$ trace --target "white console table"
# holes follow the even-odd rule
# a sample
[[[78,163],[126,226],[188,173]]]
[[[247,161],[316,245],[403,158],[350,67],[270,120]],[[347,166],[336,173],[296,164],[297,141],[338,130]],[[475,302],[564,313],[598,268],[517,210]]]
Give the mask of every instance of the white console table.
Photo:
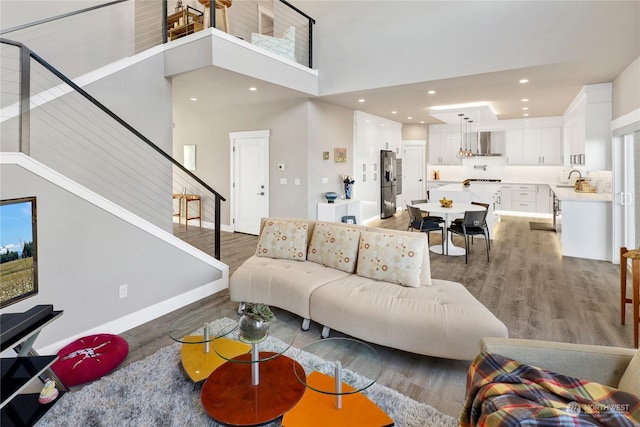
[[[318,203],[317,212],[317,218],[321,221],[327,221],[342,222],[342,216],[355,216],[357,224],[361,224],[362,220],[361,205],[359,200],[347,199],[338,199],[333,203],[324,202]]]

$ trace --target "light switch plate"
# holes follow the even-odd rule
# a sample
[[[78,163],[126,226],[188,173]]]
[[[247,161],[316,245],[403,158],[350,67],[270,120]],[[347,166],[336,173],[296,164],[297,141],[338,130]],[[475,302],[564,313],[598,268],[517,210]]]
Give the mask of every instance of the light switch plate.
[[[301,185],[301,180],[299,178],[295,178],[294,181],[294,185],[298,186]]]
[[[285,185],[288,183],[288,179],[286,178],[280,178],[280,184]]]
[[[327,177],[323,177],[322,180],[322,184],[326,184],[328,183],[328,179]]]

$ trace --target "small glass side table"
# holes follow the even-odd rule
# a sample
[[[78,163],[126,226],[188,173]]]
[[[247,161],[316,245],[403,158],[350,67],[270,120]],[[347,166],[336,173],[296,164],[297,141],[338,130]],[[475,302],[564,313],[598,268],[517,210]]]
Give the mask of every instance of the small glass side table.
[[[204,380],[218,367],[227,361],[221,357],[212,349],[212,344],[215,340],[219,340],[218,347],[227,346],[225,353],[237,355],[247,353],[252,349],[249,345],[224,337],[234,331],[237,326],[237,312],[226,309],[217,309],[219,310],[194,311],[174,321],[170,326],[168,333],[173,340],[182,343],[181,352],[181,358],[184,369],[193,382],[198,382]],[[216,322],[216,326],[213,326],[214,321],[224,318],[229,319],[224,323]]]
[[[222,345],[222,339],[216,339],[212,344],[214,352],[226,361],[208,376],[201,393],[202,404],[209,416],[219,423],[236,426],[250,426],[261,425],[279,418],[297,404],[305,392],[305,387],[294,373],[294,369],[301,369],[294,360],[282,354],[291,347],[295,338],[295,330],[287,325],[277,321],[271,322],[269,333],[266,339],[258,343],[243,343],[238,335],[237,325],[229,325],[228,331],[221,331],[221,335],[226,339],[234,340],[251,348],[251,352],[238,355],[233,353],[226,345]],[[260,351],[260,347],[268,342],[270,336],[278,339],[269,343],[270,351]]]
[[[393,426],[394,422],[384,411],[360,392],[375,384],[382,371],[381,359],[373,347],[363,342],[349,338],[327,338],[312,343],[301,350],[295,357],[299,364],[294,368],[294,372],[299,381],[309,390],[295,407],[283,416],[282,427],[295,427],[308,425],[308,420],[321,418],[323,426],[330,427],[334,426],[355,425],[363,427],[372,427]],[[327,361],[333,362],[333,366],[327,368]]]

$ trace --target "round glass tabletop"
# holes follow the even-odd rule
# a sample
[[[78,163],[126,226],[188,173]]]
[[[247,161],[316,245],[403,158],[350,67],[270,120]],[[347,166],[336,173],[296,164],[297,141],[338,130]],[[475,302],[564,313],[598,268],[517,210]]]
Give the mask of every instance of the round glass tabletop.
[[[223,340],[214,340],[212,344],[214,351],[221,357],[226,360],[237,363],[252,363],[261,362],[273,359],[281,355],[291,347],[295,339],[296,334],[296,330],[285,323],[277,320],[270,322],[269,330],[265,338],[257,342],[247,341],[240,336],[238,325],[241,316],[236,316],[233,324],[228,325],[227,329],[222,331],[220,336],[229,339],[238,341],[255,347],[254,357],[250,358],[237,357],[238,353],[230,350]]]
[[[328,338],[316,341],[303,348],[292,357],[300,364],[294,366],[294,371],[298,379],[309,388],[321,393],[335,395],[342,395],[358,393],[374,384],[382,373],[382,365],[380,357],[375,349],[366,343],[354,339],[336,337],[338,338]],[[319,372],[334,379],[333,381],[316,381],[313,372]],[[339,379],[348,385],[347,387],[337,387],[335,379]]]
[[[211,342],[218,338],[223,337],[231,333],[238,325],[237,320],[238,316],[238,312],[225,308],[218,308],[216,309],[205,309],[192,311],[186,315],[179,318],[170,325],[168,333],[171,338],[177,342],[193,344]]]

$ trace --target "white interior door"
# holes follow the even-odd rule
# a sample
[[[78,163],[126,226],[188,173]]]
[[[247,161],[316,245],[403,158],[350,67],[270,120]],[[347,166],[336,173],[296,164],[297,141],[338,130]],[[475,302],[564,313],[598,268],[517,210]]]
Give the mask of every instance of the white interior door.
[[[640,136],[640,131],[620,136],[614,138],[613,201],[614,218],[613,223],[613,263],[620,263],[618,247],[624,246],[630,249],[636,247],[637,241],[636,217],[635,213],[638,202],[635,197],[636,191],[636,177],[639,171],[635,164],[640,158],[640,150],[635,149],[634,138]]]
[[[250,131],[248,132],[234,132],[230,133],[232,160],[232,187],[231,191],[232,197],[232,220],[234,231],[255,235],[259,235],[260,222],[261,218],[269,216],[269,131]]]
[[[402,209],[406,209],[406,204],[410,204],[411,200],[422,199],[426,198],[425,175],[425,142],[411,142],[405,141],[403,144],[402,167],[403,176],[402,187],[403,185],[402,194],[403,200],[402,205]]]

